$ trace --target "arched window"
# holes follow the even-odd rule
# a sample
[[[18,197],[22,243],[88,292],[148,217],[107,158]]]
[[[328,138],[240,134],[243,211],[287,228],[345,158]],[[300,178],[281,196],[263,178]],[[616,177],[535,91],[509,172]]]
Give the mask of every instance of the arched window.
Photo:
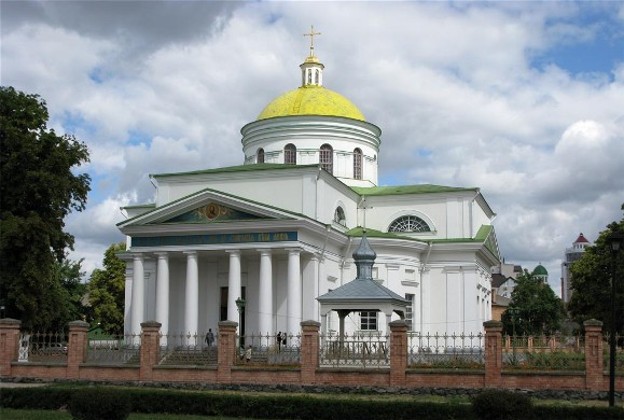
[[[337,207],[334,214],[334,218],[333,221],[341,225],[346,226],[346,217],[344,211],[342,207]]]
[[[287,144],[284,149],[284,163],[287,164],[296,165],[297,156],[296,147],[292,144]]]
[[[357,148],[356,148],[353,153],[353,174],[354,179],[361,180],[362,178],[362,153],[361,149]]]
[[[265,157],[264,153],[264,149],[263,148],[259,148],[257,152],[257,163],[264,163],[264,157]]]
[[[322,168],[329,172],[329,173],[333,174],[333,149],[329,144],[325,144],[320,147],[320,155],[319,162]]]
[[[419,217],[411,215],[407,215],[398,218],[391,223],[388,229],[388,232],[416,233],[421,232],[430,232],[431,230],[427,223]]]

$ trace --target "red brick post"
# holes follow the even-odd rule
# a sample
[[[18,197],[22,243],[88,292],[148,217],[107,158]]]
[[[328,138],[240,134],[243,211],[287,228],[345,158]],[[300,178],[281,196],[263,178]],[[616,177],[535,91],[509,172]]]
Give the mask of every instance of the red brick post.
[[[87,353],[88,339],[87,335],[89,327],[89,323],[80,320],[69,322],[69,329],[67,364],[67,378],[72,379],[80,379],[80,365],[86,361]]]
[[[584,321],[585,335],[585,341],[584,345],[585,357],[585,388],[593,390],[604,390],[603,357],[602,322],[594,319]]]
[[[491,387],[498,387],[501,385],[502,357],[502,334],[503,324],[499,321],[487,321],[483,323],[485,330],[485,378],[484,385],[486,388]]]
[[[153,369],[160,361],[160,333],[161,323],[154,321],[141,322],[140,368],[139,371],[139,381],[152,381]]]
[[[0,377],[11,377],[11,363],[17,360],[18,356],[21,321],[8,318],[0,319]]]
[[[390,329],[390,386],[397,387],[405,386],[407,363],[407,323],[403,320],[396,320],[389,323]]]
[[[234,364],[234,358],[237,350],[236,339],[236,332],[238,325],[238,323],[231,321],[222,321],[218,323],[219,332],[218,349],[218,357],[217,380],[218,383],[231,383],[232,381],[231,369]]]
[[[301,374],[301,384],[314,384],[315,380],[316,370],[319,365],[319,332],[321,324],[319,322],[308,320],[300,323],[302,329],[301,346],[301,358],[300,362]]]

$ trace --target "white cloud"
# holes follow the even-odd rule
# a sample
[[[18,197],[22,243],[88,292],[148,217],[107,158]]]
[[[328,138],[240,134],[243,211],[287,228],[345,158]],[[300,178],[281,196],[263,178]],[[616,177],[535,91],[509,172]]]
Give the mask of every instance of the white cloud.
[[[602,34],[605,22],[585,24],[579,19],[585,5],[565,2],[538,3],[324,2],[271,2],[253,3],[193,2],[181,3],[101,2],[13,3],[3,7],[2,81],[21,90],[40,93],[48,102],[54,128],[73,132],[88,144],[93,161],[86,168],[97,177],[93,188],[111,195],[89,203],[86,213],[71,216],[67,226],[77,238],[75,255],[85,255],[91,268],[120,233],[115,227],[119,205],[152,200],[154,191],[147,174],[191,170],[242,164],[239,128],[256,117],[272,98],[299,85],[299,64],[308,52],[308,40],[302,36],[312,22],[321,33],[315,50],[325,65],[325,84],[357,103],[369,120],[383,129],[379,174],[406,183],[426,182],[479,187],[498,215],[496,223],[501,249],[508,262],[525,261],[531,269],[541,260],[554,278],[560,275],[551,271],[581,230],[592,240],[610,221],[620,218],[624,191],[621,158],[624,154],[624,63],[591,75],[577,75],[560,66],[548,54],[553,48],[591,41]],[[624,10],[620,5],[600,4],[614,16]],[[541,68],[534,67],[534,57],[546,57]]]

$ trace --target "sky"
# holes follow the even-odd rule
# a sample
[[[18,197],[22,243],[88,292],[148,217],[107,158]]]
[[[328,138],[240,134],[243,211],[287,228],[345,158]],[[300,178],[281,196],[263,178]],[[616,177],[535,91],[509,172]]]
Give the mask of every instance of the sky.
[[[82,260],[86,276],[101,265],[105,248],[124,239],[115,225],[123,220],[122,206],[153,201],[155,191],[148,174],[204,169],[243,164],[240,128],[253,120],[273,98],[300,85],[299,65],[309,53],[309,39],[302,35],[315,25],[315,53],[325,65],[324,85],[354,101],[369,121],[383,129],[379,161],[380,185],[436,184],[479,188],[497,215],[494,222],[501,254],[506,261],[532,270],[539,262],[548,269],[550,285],[559,293],[560,265],[564,252],[581,232],[592,242],[610,222],[621,219],[624,200],[624,2],[525,1],[519,2],[322,2],[106,1],[4,1],[0,2],[0,83],[24,92],[38,94],[47,102],[51,128],[87,143],[91,161],[76,170],[90,174],[92,182],[86,210],[68,216],[65,229],[77,239],[69,258]]]

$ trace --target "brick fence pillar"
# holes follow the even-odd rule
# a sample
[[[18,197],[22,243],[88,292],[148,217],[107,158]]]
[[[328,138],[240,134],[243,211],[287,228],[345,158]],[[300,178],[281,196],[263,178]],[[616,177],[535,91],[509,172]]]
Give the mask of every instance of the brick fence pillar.
[[[390,330],[390,386],[397,387],[405,386],[407,363],[407,323],[403,320],[389,322]]]
[[[319,365],[319,332],[321,324],[318,322],[309,320],[301,322],[302,333],[301,342],[301,384],[314,384],[315,380],[316,370]]]
[[[11,377],[11,363],[17,360],[18,356],[21,321],[8,318],[0,319],[0,377]]]
[[[602,322],[594,319],[584,321],[585,335],[584,351],[585,353],[585,388],[593,390],[604,390],[603,357]]]
[[[218,349],[218,359],[217,382],[227,384],[232,382],[231,370],[234,363],[234,358],[237,352],[236,337],[236,332],[238,325],[238,323],[231,321],[222,321],[218,323],[219,332]]]
[[[140,323],[141,329],[140,360],[139,379],[141,381],[152,381],[153,369],[160,362],[160,333],[161,323],[154,321],[148,321]]]
[[[78,320],[69,323],[69,331],[67,355],[67,378],[72,379],[80,379],[80,365],[86,361],[88,341],[87,333],[88,335],[89,324],[86,322]]]
[[[486,388],[490,387],[500,387],[502,380],[501,372],[502,370],[502,332],[503,326],[502,322],[496,321],[487,321],[483,323],[485,330],[485,376],[484,385]]]

